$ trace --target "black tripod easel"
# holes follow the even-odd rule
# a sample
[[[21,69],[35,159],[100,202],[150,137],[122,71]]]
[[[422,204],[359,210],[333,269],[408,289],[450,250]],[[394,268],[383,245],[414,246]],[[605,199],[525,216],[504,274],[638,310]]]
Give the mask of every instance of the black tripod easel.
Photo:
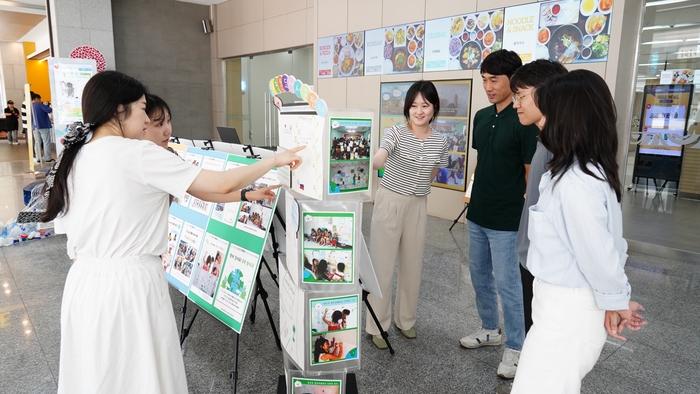
[[[180,309],[181,315],[180,340],[181,349],[183,349],[184,342],[188,335],[196,317],[200,309],[196,309],[194,314],[189,322],[185,328],[185,323],[187,310],[187,306],[188,300],[187,295],[184,295],[184,300],[183,305]]]
[[[388,339],[388,332],[384,330],[379,321],[371,305],[368,300],[368,296],[370,293],[362,287],[362,299],[366,306],[370,314],[376,325],[379,329],[382,337],[387,344],[387,345],[392,356],[395,352],[390,343]],[[360,285],[362,285],[362,281],[360,278],[359,281]]]
[[[260,276],[262,266],[259,265],[256,276],[256,288],[252,302],[251,311],[249,317],[251,324],[255,324],[255,314],[257,306],[257,300],[258,296],[262,299],[266,312],[275,340],[277,348],[281,351],[281,343],[268,302],[267,303],[268,293],[264,288]],[[232,382],[232,392],[235,394],[237,390],[239,344],[240,334],[234,331],[235,338],[235,342],[233,366],[233,370],[230,375]],[[277,240],[273,224],[271,223],[270,228],[270,232],[273,248],[273,256],[276,260],[276,264],[279,264],[279,244]],[[272,270],[264,256],[261,256],[261,262],[267,269],[275,284],[279,289],[279,284],[277,280],[277,276]],[[255,154],[251,145],[248,145],[243,148],[243,152],[249,152],[248,158],[260,158],[260,156]],[[285,229],[284,222],[275,208],[275,213]]]
[[[457,217],[453,222],[448,231],[451,231],[452,229],[458,222],[465,213],[469,206],[469,203],[465,203],[465,205],[463,209]]]

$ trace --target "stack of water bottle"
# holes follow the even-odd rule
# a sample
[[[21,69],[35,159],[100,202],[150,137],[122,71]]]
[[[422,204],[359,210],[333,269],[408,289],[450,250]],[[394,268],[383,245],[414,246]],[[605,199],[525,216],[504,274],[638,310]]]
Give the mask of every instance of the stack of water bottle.
[[[53,228],[47,228],[46,224],[40,223],[18,223],[14,220],[11,220],[6,223],[0,222],[0,246],[6,246],[25,241],[35,239],[45,238],[53,234]]]

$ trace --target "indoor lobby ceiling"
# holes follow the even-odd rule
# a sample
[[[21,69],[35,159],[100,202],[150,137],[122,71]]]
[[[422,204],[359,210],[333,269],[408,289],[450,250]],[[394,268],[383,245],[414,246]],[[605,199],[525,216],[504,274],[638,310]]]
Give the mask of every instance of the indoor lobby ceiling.
[[[32,0],[10,1],[0,0],[0,41],[18,41],[23,37],[45,18],[45,4],[44,0]]]

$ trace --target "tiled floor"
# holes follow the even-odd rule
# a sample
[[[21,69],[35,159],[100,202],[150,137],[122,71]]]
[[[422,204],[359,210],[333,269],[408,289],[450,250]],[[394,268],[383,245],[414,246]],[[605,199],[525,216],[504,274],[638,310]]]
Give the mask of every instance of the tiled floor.
[[[359,393],[493,393],[495,386],[504,382],[495,375],[502,347],[468,350],[459,347],[458,339],[479,326],[466,256],[468,241],[464,226],[459,224],[449,233],[450,221],[429,217],[427,243],[415,341],[403,338],[394,327],[390,328],[390,339],[396,351],[395,355],[376,349],[365,335],[361,342],[361,370],[357,372]],[[632,252],[627,269],[635,298],[646,307],[649,323],[642,331],[627,333],[628,342],[609,339],[597,365],[584,381],[582,393],[699,393],[700,388],[700,320],[697,303],[700,298],[700,264],[665,259]],[[57,386],[60,332],[59,320],[62,289],[71,262],[66,255],[64,236],[57,236],[0,248],[0,282],[3,292],[0,299],[0,393],[54,393]],[[198,317],[186,342],[184,358],[190,393],[232,393],[230,379],[234,342],[233,332],[203,311]],[[260,307],[255,324],[246,323],[240,338],[240,349],[238,393],[274,393],[278,375],[284,373],[281,352],[276,348],[268,320]],[[267,273],[263,272],[263,281],[268,292],[273,316],[278,316],[278,292]],[[171,288],[173,309],[178,321],[183,295]],[[369,237],[370,205],[366,205],[363,220],[364,236]]]

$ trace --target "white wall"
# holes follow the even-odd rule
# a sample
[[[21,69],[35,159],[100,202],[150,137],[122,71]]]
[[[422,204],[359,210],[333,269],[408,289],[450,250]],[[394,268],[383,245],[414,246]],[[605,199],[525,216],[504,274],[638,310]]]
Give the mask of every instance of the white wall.
[[[1,105],[5,109],[7,100],[12,99],[15,103],[16,107],[20,109],[24,96],[24,86],[27,82],[26,68],[24,54],[23,44],[16,42],[0,42],[0,60],[2,67],[0,78],[2,78],[2,83],[0,86],[4,87],[4,95],[0,95]]]

